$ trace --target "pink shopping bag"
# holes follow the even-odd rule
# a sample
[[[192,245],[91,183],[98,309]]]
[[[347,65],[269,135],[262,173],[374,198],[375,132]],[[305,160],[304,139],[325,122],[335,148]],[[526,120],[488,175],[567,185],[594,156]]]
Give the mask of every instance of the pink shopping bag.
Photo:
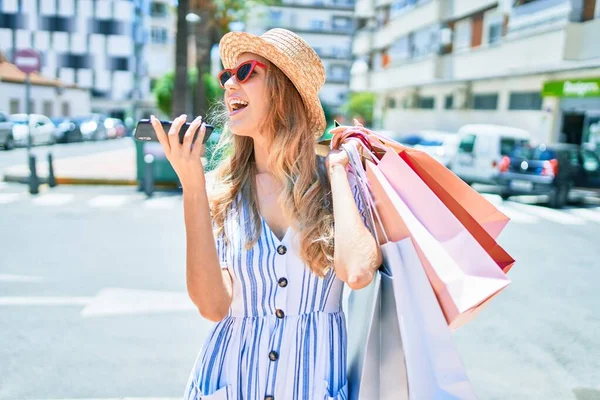
[[[455,329],[469,321],[481,307],[508,285],[510,281],[494,260],[445,205],[409,166],[406,162],[393,151],[388,151],[377,166],[370,167],[372,173],[376,170],[395,192],[399,198],[397,209],[415,243],[426,273],[439,301],[450,328]]]

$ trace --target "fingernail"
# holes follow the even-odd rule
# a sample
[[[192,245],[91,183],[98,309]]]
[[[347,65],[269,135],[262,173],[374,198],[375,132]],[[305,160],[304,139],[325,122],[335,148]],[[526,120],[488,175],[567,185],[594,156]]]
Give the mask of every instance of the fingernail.
[[[179,117],[185,119],[187,118],[187,115],[185,114],[183,114]]]
[[[206,124],[204,123],[206,122],[202,122],[201,127],[201,129],[205,129]]]

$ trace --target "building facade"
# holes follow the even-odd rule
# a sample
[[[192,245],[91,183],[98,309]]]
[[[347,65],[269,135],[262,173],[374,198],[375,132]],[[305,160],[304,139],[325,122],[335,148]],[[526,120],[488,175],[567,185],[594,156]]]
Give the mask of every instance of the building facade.
[[[355,15],[359,29],[353,42],[353,53],[359,60],[353,65],[351,87],[355,91],[371,90],[379,94],[376,109],[378,127],[400,133],[429,129],[452,131],[467,123],[489,123],[514,126],[528,130],[537,142],[600,142],[600,1],[595,0],[357,0]]]
[[[128,0],[0,0],[0,45],[10,61],[16,49],[33,48],[39,51],[42,57],[41,75],[53,79],[58,79],[65,84],[90,90],[92,98],[90,111],[103,113],[122,118],[129,116],[136,118],[145,108],[153,108],[153,101],[150,90],[151,76],[158,76],[172,68],[173,55],[168,45],[174,41],[172,33],[175,27],[168,18],[174,12],[167,6],[170,1]],[[155,26],[165,26],[167,32],[155,30]]]
[[[327,105],[333,113],[337,113],[342,105],[346,102],[349,90],[350,72],[353,57],[351,50],[354,27],[353,15],[355,4],[354,0],[283,0],[279,6],[270,6],[260,12],[254,13],[247,25],[246,31],[256,34],[261,34],[269,29],[278,27],[288,29],[303,37],[316,51],[323,61],[326,73],[326,82],[320,94],[322,102]]]

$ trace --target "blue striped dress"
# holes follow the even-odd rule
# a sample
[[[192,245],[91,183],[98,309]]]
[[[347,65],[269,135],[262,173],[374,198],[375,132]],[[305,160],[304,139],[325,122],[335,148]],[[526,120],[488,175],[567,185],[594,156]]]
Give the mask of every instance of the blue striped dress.
[[[221,236],[215,239],[222,268],[228,269],[233,279],[233,300],[227,316],[214,326],[200,352],[191,373],[184,395],[187,400],[209,399],[214,400],[278,400],[347,399],[346,357],[347,339],[345,317],[342,308],[343,282],[337,278],[332,268],[324,278],[317,277],[298,256],[299,237],[291,227],[280,241],[262,218],[262,234],[253,248],[245,250],[246,237],[251,231],[249,208],[240,197],[225,221],[225,229],[230,242],[226,243]],[[354,184],[353,192],[359,210],[364,218],[364,211]]]

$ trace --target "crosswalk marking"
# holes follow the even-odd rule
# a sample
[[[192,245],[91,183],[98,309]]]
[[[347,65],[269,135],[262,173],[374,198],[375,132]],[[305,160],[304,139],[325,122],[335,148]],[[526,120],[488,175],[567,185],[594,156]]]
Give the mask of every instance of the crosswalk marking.
[[[0,204],[8,204],[17,201],[21,197],[21,193],[0,193]]]
[[[600,208],[588,209],[583,208],[581,209],[572,209],[568,210],[569,213],[578,216],[587,220],[588,220],[600,223]]]
[[[170,209],[181,206],[182,201],[180,196],[165,196],[163,197],[157,197],[148,199],[143,202],[143,207],[149,209]]]
[[[60,193],[47,193],[33,199],[32,202],[37,205],[46,206],[55,206],[68,204],[74,200],[75,196],[74,194]]]
[[[563,211],[558,210],[549,208],[542,206],[538,206],[522,204],[511,202],[511,207],[525,211],[526,213],[535,215],[547,220],[561,224],[572,225],[581,225],[585,223],[584,219],[575,215],[570,214]]]
[[[539,221],[538,217],[521,212],[507,206],[498,204],[500,205],[496,205],[499,211],[500,211],[510,218],[511,222],[531,224]]]
[[[138,196],[134,195],[100,195],[90,199],[87,203],[89,207],[96,208],[110,208],[119,207],[124,205],[134,200]]]

